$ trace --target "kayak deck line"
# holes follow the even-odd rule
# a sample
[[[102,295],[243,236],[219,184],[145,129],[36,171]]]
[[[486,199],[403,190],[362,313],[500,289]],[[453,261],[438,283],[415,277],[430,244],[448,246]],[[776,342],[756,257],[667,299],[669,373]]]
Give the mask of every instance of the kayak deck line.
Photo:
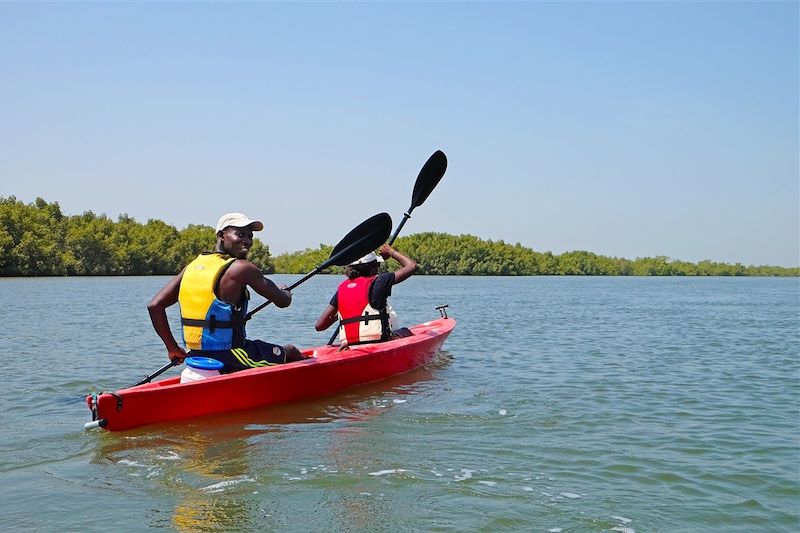
[[[87,403],[93,414],[93,421],[84,425],[88,429],[100,427],[114,432],[156,423],[314,398],[331,394],[352,387],[377,381],[409,371],[432,361],[457,323],[440,309],[441,318],[410,327],[412,335],[380,343],[359,345],[339,352],[339,347],[326,345],[302,350],[310,358],[285,364],[249,369],[199,380],[181,383],[180,375],[123,389],[87,396]]]

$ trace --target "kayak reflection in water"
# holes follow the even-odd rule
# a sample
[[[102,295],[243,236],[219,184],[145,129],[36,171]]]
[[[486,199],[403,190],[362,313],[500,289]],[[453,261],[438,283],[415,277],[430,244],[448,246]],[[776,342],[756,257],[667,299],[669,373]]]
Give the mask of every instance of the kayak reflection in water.
[[[245,327],[249,287],[281,308],[289,307],[293,296],[286,285],[278,285],[266,278],[255,264],[246,259],[253,242],[253,231],[262,231],[263,224],[240,213],[227,213],[220,218],[216,227],[216,246],[214,252],[203,252],[157,293],[147,306],[154,329],[165,344],[170,359],[179,363],[186,357],[193,355],[213,358],[223,362],[222,373],[295,361],[304,358],[296,347],[290,344],[283,346],[246,338]],[[188,352],[177,343],[169,328],[166,309],[177,302],[180,306],[183,340]]]
[[[346,280],[342,282],[315,324],[316,331],[323,331],[339,319],[339,336],[342,346],[381,342],[397,337],[406,336],[407,329],[395,330],[397,317],[387,300],[394,285],[403,281],[413,275],[417,268],[417,263],[412,259],[397,251],[387,244],[383,244],[378,251],[381,259],[373,252],[348,265],[345,270]],[[379,262],[394,258],[402,267],[396,271],[378,274]]]

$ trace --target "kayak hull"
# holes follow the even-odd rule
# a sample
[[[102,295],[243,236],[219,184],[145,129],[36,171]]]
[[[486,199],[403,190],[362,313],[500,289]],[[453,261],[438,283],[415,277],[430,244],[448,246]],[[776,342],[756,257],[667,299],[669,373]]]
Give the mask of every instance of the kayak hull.
[[[442,318],[409,328],[414,335],[382,343],[361,345],[339,352],[336,346],[324,346],[302,351],[315,357],[303,361],[247,370],[181,384],[179,376],[98,395],[95,399],[91,396],[86,399],[91,409],[96,400],[96,416],[99,426],[111,431],[121,431],[155,423],[178,420],[218,413],[291,402],[328,395],[347,388],[380,380],[409,371],[432,361],[455,326],[453,318]]]

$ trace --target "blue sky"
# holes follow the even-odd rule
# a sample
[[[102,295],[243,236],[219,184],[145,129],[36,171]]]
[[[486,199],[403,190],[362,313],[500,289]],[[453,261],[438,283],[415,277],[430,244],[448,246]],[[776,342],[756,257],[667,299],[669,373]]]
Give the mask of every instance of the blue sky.
[[[258,236],[276,253],[335,243],[365,217],[384,210],[398,223],[410,202],[413,183],[426,158],[438,148],[449,156],[448,173],[424,205],[416,209],[402,234],[438,231],[522,244],[539,251],[583,250],[627,258],[662,255],[677,259],[797,266],[800,262],[800,179],[798,175],[798,3],[442,3],[138,3],[0,4],[0,194],[29,202],[39,196],[59,203],[65,213],[129,214],[142,222],[155,217],[181,228],[191,223],[213,224],[224,211],[240,211],[263,220],[267,229]]]

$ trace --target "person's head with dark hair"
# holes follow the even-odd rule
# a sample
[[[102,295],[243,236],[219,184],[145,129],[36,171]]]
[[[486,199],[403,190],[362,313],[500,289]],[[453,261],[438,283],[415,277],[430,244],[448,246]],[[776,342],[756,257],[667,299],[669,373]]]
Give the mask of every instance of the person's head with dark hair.
[[[353,279],[364,276],[372,276],[377,275],[379,266],[379,260],[377,254],[370,252],[370,253],[359,259],[351,263],[345,267],[345,274],[348,279]]]

